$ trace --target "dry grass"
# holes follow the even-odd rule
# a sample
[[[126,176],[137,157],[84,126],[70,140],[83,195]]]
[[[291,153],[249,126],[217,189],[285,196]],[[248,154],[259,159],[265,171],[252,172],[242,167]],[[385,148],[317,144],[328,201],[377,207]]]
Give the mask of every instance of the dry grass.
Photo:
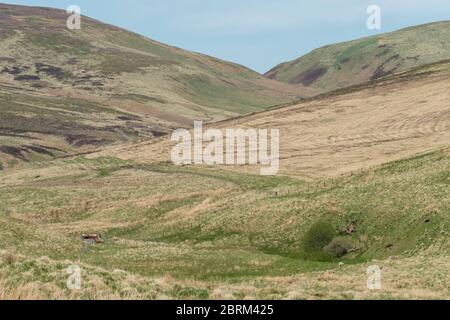
[[[450,96],[449,84],[450,78],[448,74],[437,76],[425,76],[416,81],[392,83],[373,87],[352,93],[301,103],[294,106],[273,110],[234,120],[222,122],[212,127],[227,128],[273,128],[280,129],[280,154],[281,158],[280,175],[295,176],[305,179],[329,177],[357,171],[446,146],[450,140],[450,107],[448,103]],[[111,155],[124,159],[147,163],[166,161],[170,160],[171,145],[168,138],[155,142],[148,142],[124,147],[112,148],[99,153],[99,155]],[[222,168],[258,173],[257,169],[249,166]]]
[[[413,81],[394,81],[339,95],[329,95],[294,105],[215,124],[219,128],[236,127],[277,128],[281,130],[281,177],[265,177],[251,174],[257,167],[179,167],[169,164],[170,146],[168,138],[152,141],[106,148],[94,154],[51,161],[25,164],[2,173],[0,181],[0,249],[4,249],[0,264],[0,288],[3,299],[183,299],[342,299],[449,298],[449,287],[450,222],[449,144],[450,138],[449,73],[420,76]],[[356,231],[345,237],[355,245],[356,251],[342,258],[345,266],[339,267],[340,260],[315,261],[302,253],[302,239],[312,224],[323,219],[339,230],[356,223]],[[74,292],[67,290],[65,269],[74,262],[84,269],[83,290]],[[371,292],[365,287],[366,267],[374,263],[383,268],[383,291]],[[100,245],[86,247],[80,239],[80,234],[101,233],[106,241]]]
[[[68,300],[91,299],[100,300],[123,299],[150,299],[207,298],[216,300],[237,299],[280,299],[293,300],[318,299],[450,299],[450,261],[448,256],[435,256],[419,255],[413,258],[399,258],[395,257],[382,261],[372,261],[371,263],[354,266],[344,266],[329,271],[309,273],[284,277],[258,277],[251,279],[243,279],[239,282],[185,280],[175,279],[170,276],[154,278],[145,278],[120,270],[109,271],[81,264],[82,270],[82,288],[78,290],[69,290],[64,287],[66,275],[65,268],[55,266],[71,264],[71,262],[60,263],[45,257],[35,260],[32,268],[26,272],[15,276],[14,284],[11,283],[11,272],[0,265],[0,300],[43,300],[47,299]],[[378,290],[368,290],[367,285],[367,277],[366,270],[369,265],[378,265],[382,271],[382,288]],[[46,269],[55,280],[51,281],[41,279],[38,270]],[[31,260],[21,256],[18,264],[30,264]]]
[[[4,253],[0,266],[4,298],[75,299],[176,299],[183,298],[236,299],[240,298],[297,299],[448,298],[448,215],[449,193],[445,174],[448,170],[448,149],[425,156],[405,160],[350,177],[305,183],[285,178],[264,178],[214,169],[183,168],[167,165],[144,166],[111,158],[88,159],[78,158],[31,164],[26,168],[5,174],[2,180],[0,210],[0,239],[3,248],[15,248]],[[351,240],[363,249],[355,255],[343,258],[346,266],[340,269],[337,261],[319,263],[296,256],[303,236],[311,223],[324,218],[340,226],[355,218],[361,222]],[[66,277],[64,266],[70,265],[77,260],[87,272],[86,287],[80,292],[67,291],[64,285]],[[368,292],[365,287],[365,269],[372,263],[382,266],[385,273],[384,289],[379,292]],[[103,233],[105,244],[88,248],[81,244],[80,235],[86,233]],[[109,175],[99,176],[99,168],[105,168]],[[386,247],[390,242],[395,246],[391,249]]]

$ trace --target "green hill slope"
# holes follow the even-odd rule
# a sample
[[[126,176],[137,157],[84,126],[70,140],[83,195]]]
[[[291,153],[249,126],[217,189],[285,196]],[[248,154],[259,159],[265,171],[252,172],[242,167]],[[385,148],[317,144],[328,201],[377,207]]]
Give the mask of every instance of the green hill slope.
[[[349,176],[310,182],[303,182],[285,177],[264,177],[204,168],[178,167],[166,164],[141,165],[112,158],[85,159],[81,157],[29,165],[20,171],[6,173],[0,183],[0,251],[7,250],[10,254],[2,254],[0,261],[0,285],[12,288],[38,283],[35,294],[46,294],[50,297],[89,298],[95,288],[103,289],[92,297],[101,298],[104,286],[127,298],[126,287],[138,286],[142,299],[154,294],[181,298],[185,295],[200,298],[224,297],[229,291],[229,298],[352,298],[376,296],[380,298],[433,297],[448,299],[450,186],[449,174],[450,156],[448,148],[438,151],[395,162]],[[341,257],[325,256],[319,259],[305,254],[304,243],[311,226],[320,221],[328,223],[339,240],[348,243],[348,252]],[[71,260],[83,266],[85,283],[79,297],[65,289],[66,268]],[[365,287],[366,266],[375,263],[383,269],[383,290],[371,293]],[[83,246],[80,235],[100,232],[106,242],[95,246]],[[153,285],[157,278],[157,283],[184,282],[182,289],[166,292]],[[340,261],[345,262],[346,268],[338,267]],[[209,185],[199,190],[197,185]],[[32,259],[24,260],[20,254]],[[50,285],[53,290],[43,290]],[[168,290],[172,285],[163,285]]]
[[[157,137],[181,126],[191,125],[193,119],[216,120],[259,110],[283,102],[289,101],[308,92],[280,82],[270,80],[242,66],[166,45],[127,31],[83,16],[81,30],[70,30],[66,27],[67,13],[61,10],[0,4],[0,130],[0,159],[6,167],[8,162],[38,159],[75,152],[82,152],[106,144]]]
[[[407,70],[422,65],[436,62],[450,58],[450,22],[438,22],[404,29],[394,32],[327,46],[315,50],[308,54],[290,62],[283,63],[266,73],[266,77],[294,84],[298,84],[323,91],[329,91],[377,79],[387,75]]]
[[[212,118],[234,114],[241,114],[289,100],[298,93],[291,87],[271,81],[244,67],[199,54],[168,46],[116,27],[102,23],[87,17],[82,17],[82,30],[70,30],[66,28],[66,21],[69,15],[61,10],[33,7],[15,6],[0,4],[0,60],[1,80],[43,91],[50,91],[54,94],[76,94],[95,95],[105,99],[124,101],[133,101],[148,108],[143,108],[142,113],[153,111],[192,118],[192,116]]]

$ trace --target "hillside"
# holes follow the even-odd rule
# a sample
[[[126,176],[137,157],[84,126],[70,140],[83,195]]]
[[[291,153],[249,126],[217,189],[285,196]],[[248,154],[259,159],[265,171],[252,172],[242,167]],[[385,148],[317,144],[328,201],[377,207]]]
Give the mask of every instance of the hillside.
[[[330,45],[317,49],[293,61],[283,63],[266,73],[266,77],[319,90],[325,92],[377,79],[387,75],[408,70],[412,68],[450,58],[450,22],[446,21],[412,27],[393,32],[338,44]]]
[[[5,167],[11,162],[49,158],[74,152],[81,152],[112,143],[141,140],[160,136],[178,127],[190,125],[193,119],[215,120],[259,110],[302,96],[314,94],[313,90],[303,89],[270,80],[244,67],[199,54],[168,46],[127,31],[83,16],[81,30],[70,30],[66,27],[67,13],[61,10],[0,4],[0,111],[2,115],[0,126],[0,159]]]
[[[124,298],[153,299],[159,298],[232,299],[292,299],[449,298],[449,220],[450,188],[449,180],[450,154],[448,148],[435,152],[391,163],[347,177],[304,182],[286,177],[269,177],[204,168],[176,167],[169,164],[143,164],[111,158],[88,159],[79,157],[43,163],[31,163],[21,170],[11,171],[3,175],[0,184],[0,298],[59,298],[87,299]],[[343,257],[318,260],[304,255],[303,239],[313,224],[325,220],[353,249]],[[75,263],[83,268],[83,286],[81,291],[72,291],[65,288],[66,268]],[[366,268],[374,263],[383,269],[383,291],[368,291],[366,287]],[[105,243],[88,247],[80,240],[81,234],[101,233]]]
[[[432,150],[449,145],[450,137],[450,61],[429,65],[372,82],[315,97],[258,113],[219,122],[210,126],[217,128],[275,128],[280,130],[280,174],[305,179],[312,179],[338,176]],[[98,155],[112,156],[144,163],[170,161],[170,141],[166,137],[158,141],[106,149]],[[249,166],[224,167],[233,170],[257,173],[259,168]]]
[[[281,131],[281,176],[261,177],[254,168],[245,166],[233,167],[176,166],[169,163],[170,145],[168,137],[132,145],[105,147],[100,152],[45,162],[30,162],[0,173],[0,298],[40,298],[103,299],[108,298],[169,299],[330,299],[398,299],[405,298],[448,299],[450,273],[449,217],[450,127],[449,93],[450,63],[440,63],[283,107],[215,124],[221,127],[279,127]],[[333,239],[346,247],[343,253],[308,252],[305,246],[306,237],[318,222],[331,228]],[[74,263],[83,269],[83,282],[81,291],[70,291],[65,286],[66,268]],[[383,270],[383,290],[367,291],[367,267],[375,264]],[[104,243],[91,246],[81,242],[81,234],[101,233]]]
[[[450,299],[450,60],[421,65],[360,84],[269,108],[270,99],[280,101],[293,96],[292,86],[267,79],[239,66],[173,48],[86,18],[86,32],[78,34],[63,28],[66,15],[58,10],[0,5],[2,46],[0,98],[0,299]],[[173,144],[166,133],[179,126],[191,127],[193,118],[215,120],[204,128],[280,129],[280,170],[278,176],[261,176],[257,166],[176,166],[169,160]],[[67,267],[75,265],[81,268],[81,290],[67,289]],[[368,266],[378,266],[382,272],[382,290],[368,290]],[[101,235],[100,243],[83,242],[83,235]],[[209,81],[194,81],[200,76]]]

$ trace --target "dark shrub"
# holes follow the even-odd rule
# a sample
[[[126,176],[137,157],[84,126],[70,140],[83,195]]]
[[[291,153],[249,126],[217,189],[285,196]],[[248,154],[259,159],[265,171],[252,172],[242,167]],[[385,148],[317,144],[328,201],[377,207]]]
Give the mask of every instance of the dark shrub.
[[[309,230],[305,235],[303,239],[302,244],[304,252],[308,254],[312,254],[323,253],[323,248],[329,244],[333,239],[336,235],[336,231],[334,227],[330,223],[324,222],[318,222],[311,226]]]
[[[345,238],[341,237],[338,237],[333,239],[330,243],[323,248],[324,251],[330,255],[334,257],[342,257],[346,255],[352,248],[353,247],[350,241]]]

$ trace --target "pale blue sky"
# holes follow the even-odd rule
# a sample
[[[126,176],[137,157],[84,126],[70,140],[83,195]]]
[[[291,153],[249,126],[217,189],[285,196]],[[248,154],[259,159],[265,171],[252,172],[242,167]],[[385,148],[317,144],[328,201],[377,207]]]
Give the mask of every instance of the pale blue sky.
[[[382,8],[382,33],[409,26],[440,20],[450,20],[450,0],[303,0],[137,0],[28,0],[8,1],[0,0],[7,3],[54,7],[64,9],[73,4],[80,6],[83,14],[139,33],[159,41],[186,49],[211,55],[222,59],[239,63],[260,72],[264,72],[281,62],[291,60],[316,48],[328,44],[353,39],[378,33],[367,29],[366,24],[367,17],[366,10],[369,5],[376,4]]]

